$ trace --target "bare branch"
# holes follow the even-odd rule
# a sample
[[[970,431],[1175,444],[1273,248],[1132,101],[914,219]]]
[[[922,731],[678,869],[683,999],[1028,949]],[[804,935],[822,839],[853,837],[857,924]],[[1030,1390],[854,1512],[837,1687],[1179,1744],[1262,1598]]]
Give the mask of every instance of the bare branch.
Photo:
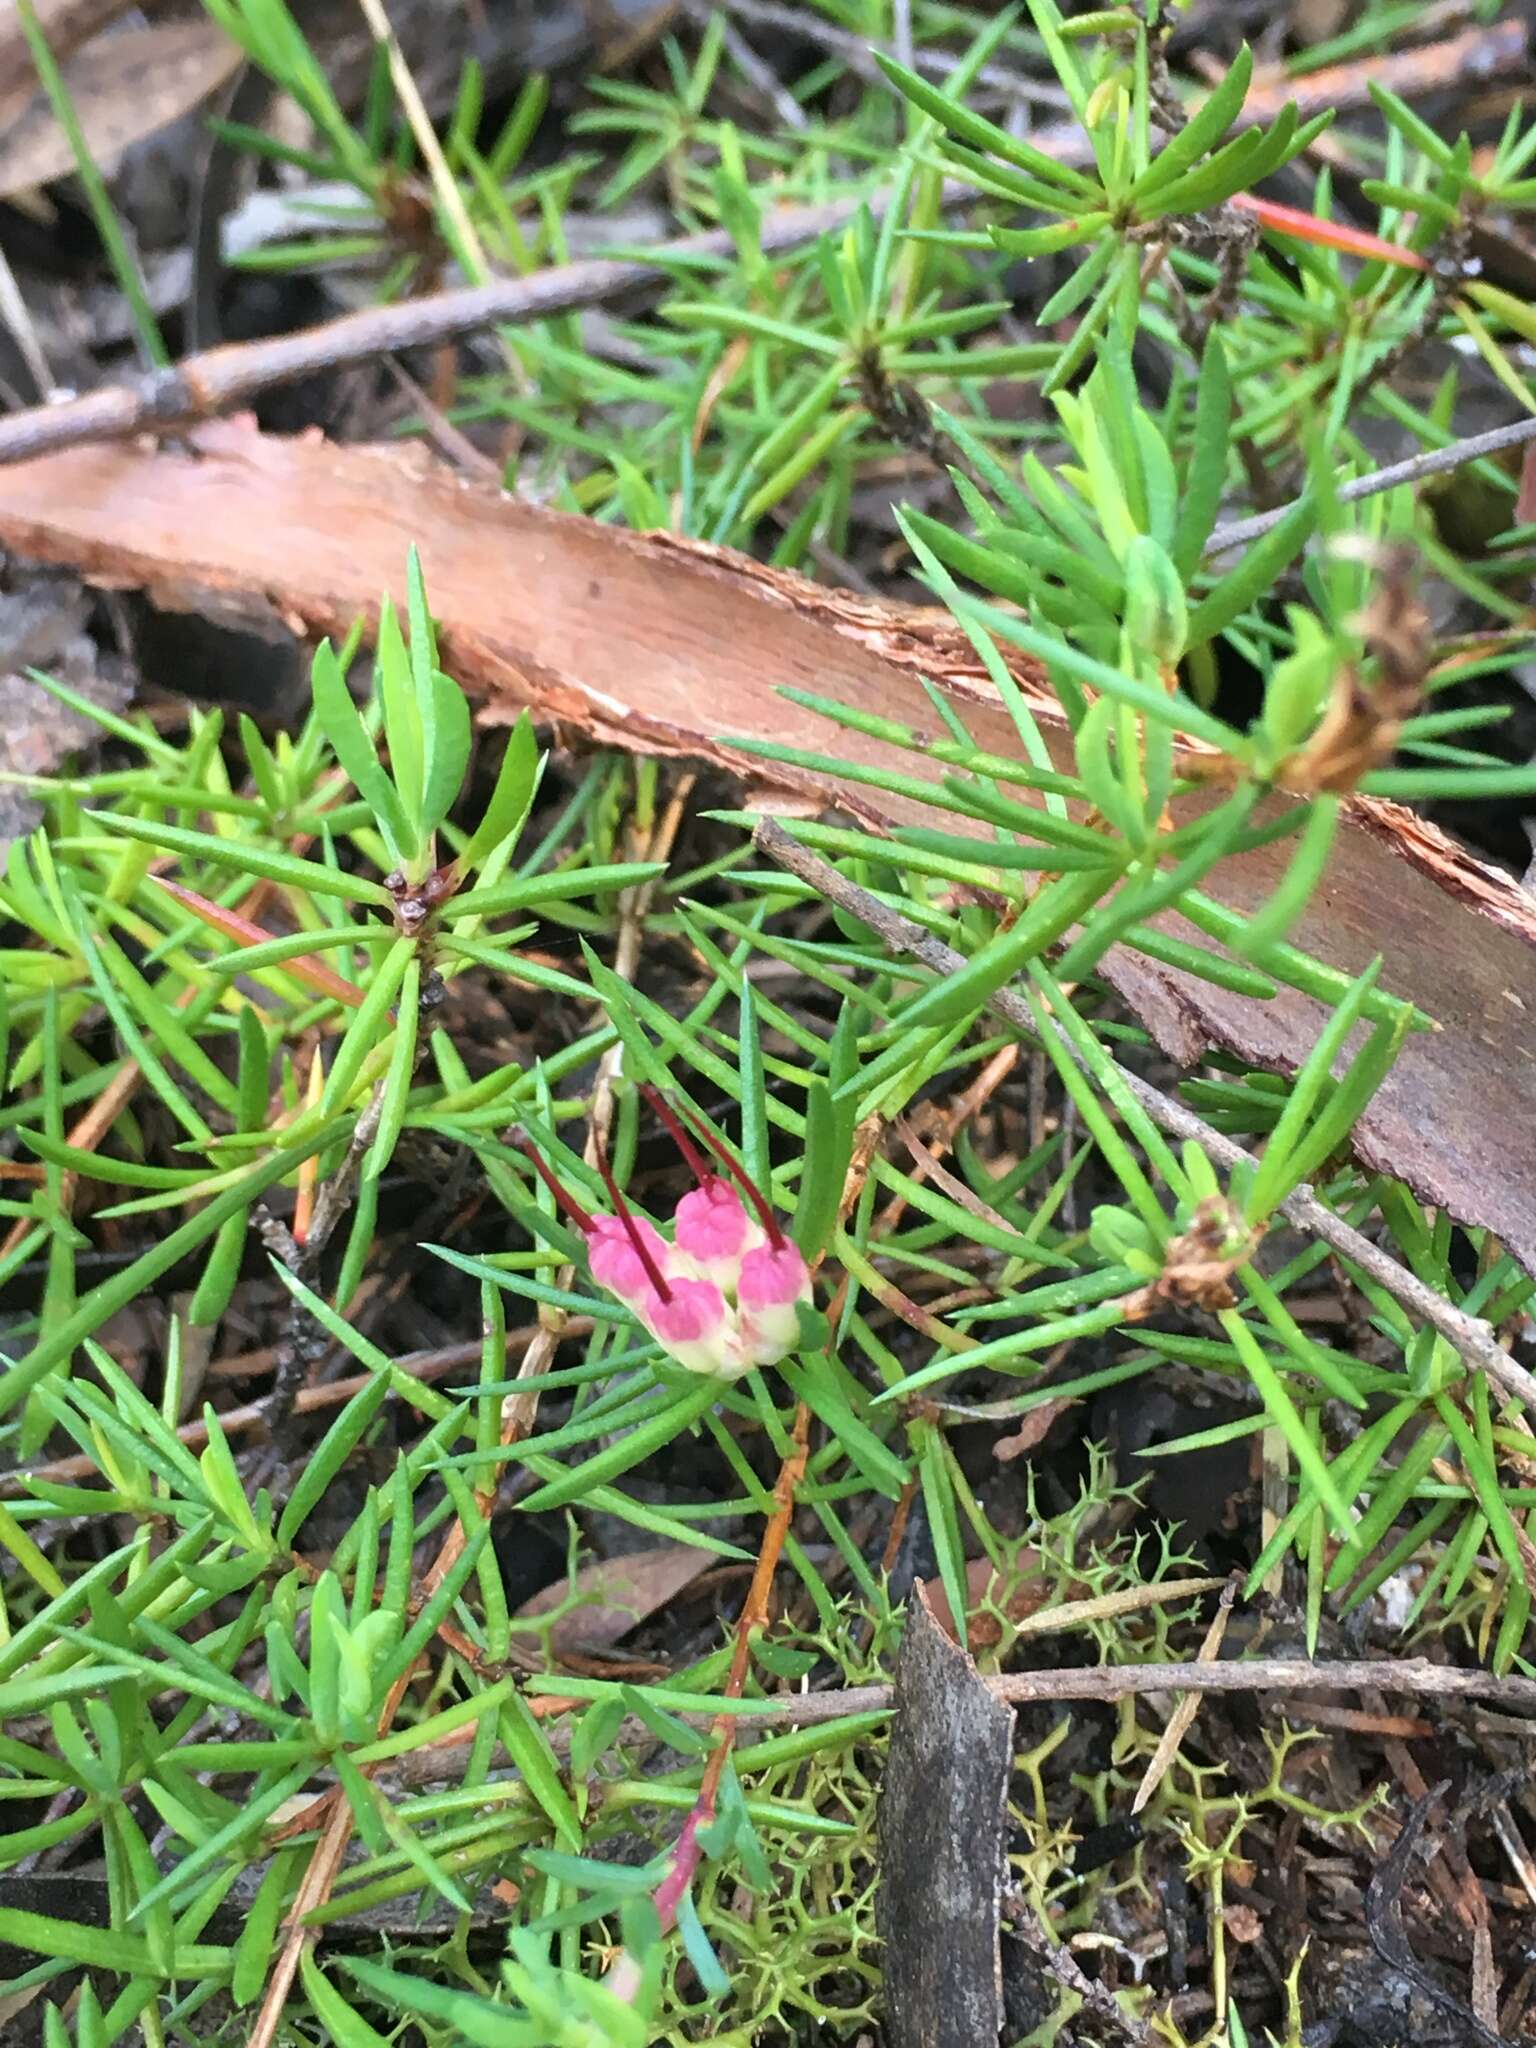
[[[612,300],[631,290],[665,281],[674,263],[731,254],[735,244],[724,229],[661,244],[644,258],[593,258],[410,301],[367,308],[290,335],[219,347],[184,357],[179,363],[63,401],[18,412],[0,421],[0,463],[20,461],[87,441],[121,439],[143,431],[164,434],[228,411],[267,389],[337,367],[408,349],[434,347],[491,327],[518,325]],[[891,186],[860,198],[766,213],[761,235],[765,253],[781,252],[842,228],[865,203],[878,218],[890,201]],[[944,188],[946,205],[971,196],[955,183]]]
[[[1490,431],[1457,441],[1441,449],[1429,450],[1340,485],[1337,495],[1342,502],[1353,502],[1462,467],[1466,463],[1522,445],[1536,437],[1536,415]],[[1297,500],[1268,511],[1216,528],[1204,549],[1207,558],[1226,553],[1260,538],[1289,515]]]
[[[1305,1693],[1375,1688],[1399,1694],[1496,1701],[1504,1708],[1536,1713],[1536,1679],[1496,1675],[1485,1670],[1442,1665],[1420,1658],[1312,1662],[1293,1658],[1261,1658],[1212,1664],[1164,1662],[1115,1666],[1096,1665],[990,1675],[984,1681],[999,1699],[1009,1703],[1072,1700],[1113,1700],[1145,1693]],[[894,1702],[894,1687],[879,1684],[804,1694],[743,1699],[730,1710],[752,1716],[753,1721],[806,1726],[858,1715],[888,1713]],[[562,1681],[558,1675],[530,1682],[530,1697],[539,1687],[558,1694]],[[711,1718],[687,1712],[688,1721]]]

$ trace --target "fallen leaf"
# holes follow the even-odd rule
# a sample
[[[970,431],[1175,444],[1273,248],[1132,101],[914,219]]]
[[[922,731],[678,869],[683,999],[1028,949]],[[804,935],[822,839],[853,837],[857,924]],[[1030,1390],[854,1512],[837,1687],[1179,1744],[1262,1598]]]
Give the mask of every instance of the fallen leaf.
[[[191,111],[230,77],[243,59],[240,49],[210,18],[159,24],[98,37],[64,61],[61,70],[93,159],[107,173],[125,149]],[[0,137],[0,197],[46,184],[75,170],[75,155],[46,94],[39,87],[6,125]]]
[[[1020,1552],[1008,1574],[1001,1573],[987,1556],[968,1561],[965,1572],[968,1632],[971,1640],[989,1645],[1001,1639],[1002,1630],[998,1613],[988,1613],[986,1608],[1003,1609],[1006,1595],[1006,1618],[1015,1624],[1038,1612],[1051,1596],[1051,1587],[1043,1574],[1036,1575],[1039,1554],[1030,1547]],[[924,1602],[937,1625],[953,1640],[958,1638],[952,1607],[943,1584],[936,1580],[924,1587]]]
[[[578,1603],[553,1625],[550,1641],[553,1653],[588,1652],[612,1647],[650,1615],[660,1610],[705,1570],[719,1563],[716,1555],[685,1544],[666,1544],[592,1562],[580,1568],[573,1581],[562,1579],[536,1593],[517,1610],[517,1619],[529,1620],[562,1608],[574,1595]]]
[[[1028,1413],[1017,1431],[996,1440],[992,1447],[992,1458],[1001,1463],[1011,1462],[1035,1448],[1044,1440],[1062,1413],[1077,1404],[1076,1397],[1064,1396],[1043,1403]]]
[[[382,590],[403,601],[407,545],[419,544],[447,665],[480,701],[487,722],[509,722],[525,702],[561,728],[631,751],[698,757],[760,782],[765,765],[739,745],[755,739],[923,774],[925,761],[829,723],[777,694],[791,684],[930,731],[936,722],[920,678],[942,687],[982,747],[1016,754],[1017,731],[964,638],[943,613],[827,589],[724,548],[665,535],[637,534],[532,506],[453,475],[422,452],[265,437],[241,420],[200,428],[182,449],[130,443],[81,446],[0,471],[0,544],[29,559],[67,563],[98,584],[145,588],[162,605],[197,608],[199,587],[276,609],[304,633],[342,635],[357,616],[374,619]],[[1412,1037],[1355,1131],[1358,1156],[1466,1224],[1486,1226],[1529,1268],[1536,1263],[1536,905],[1510,876],[1478,862],[1402,805],[1351,795],[1328,874],[1291,934],[1295,943],[1352,976],[1381,954],[1383,986],[1418,1003],[1441,1028]],[[1171,1057],[1189,1065],[1212,1043],[1274,1071],[1294,1072],[1323,1028],[1323,1006],[1289,989],[1259,1004],[1119,949],[1103,969]],[[835,768],[774,770],[795,797],[837,804],[873,826],[935,815],[844,779]],[[1277,886],[1290,850],[1273,844],[1228,859],[1206,886],[1228,906],[1252,913]],[[1018,658],[1014,670],[1060,760],[1070,744],[1058,706],[1031,663]],[[1181,820],[1220,798],[1206,790],[1183,800]]]
[[[56,59],[62,60],[126,9],[132,0],[31,0],[32,13]],[[38,84],[18,0],[0,0],[0,134],[25,107]]]

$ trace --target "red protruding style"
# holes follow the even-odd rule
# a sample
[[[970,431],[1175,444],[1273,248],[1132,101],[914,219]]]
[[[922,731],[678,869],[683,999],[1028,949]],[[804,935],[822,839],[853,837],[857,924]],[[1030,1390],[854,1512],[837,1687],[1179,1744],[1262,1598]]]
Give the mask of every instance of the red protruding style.
[[[749,1216],[731,1181],[721,1175],[696,1146],[691,1135],[660,1090],[646,1083],[640,1092],[664,1124],[699,1185],[679,1200],[673,1219],[676,1248],[697,1263],[706,1277],[731,1286],[739,1259],[763,1234]]]
[[[600,1144],[596,1151],[597,1166],[621,1223],[649,1281],[662,1303],[670,1303],[672,1299],[671,1287],[614,1176],[604,1148]]]
[[[591,1237],[596,1227],[595,1218],[582,1207],[557,1178],[528,1135],[524,1132],[514,1140],[515,1147],[527,1156],[541,1179],[553,1195],[558,1206],[583,1233],[585,1237]]]
[[[702,1186],[719,1177],[694,1144],[691,1137],[678,1116],[659,1089],[647,1082],[640,1089],[641,1096],[657,1114],[669,1132],[688,1166]]]
[[[768,1202],[729,1150],[696,1117],[688,1116],[688,1120],[694,1130],[740,1187],[756,1213],[774,1250],[778,1252],[788,1241]]]

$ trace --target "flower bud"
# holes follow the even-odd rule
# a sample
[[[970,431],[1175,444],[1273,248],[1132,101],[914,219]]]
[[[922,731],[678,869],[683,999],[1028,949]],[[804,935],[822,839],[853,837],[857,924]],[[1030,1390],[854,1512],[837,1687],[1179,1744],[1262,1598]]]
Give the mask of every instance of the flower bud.
[[[1125,582],[1123,621],[1132,652],[1150,656],[1160,668],[1172,668],[1184,654],[1188,632],[1188,608],[1183,580],[1165,550],[1149,536],[1136,535],[1128,545],[1122,565]]]
[[[785,1238],[777,1247],[765,1244],[749,1252],[742,1261],[737,1296],[742,1338],[752,1364],[774,1365],[798,1345],[800,1329],[799,1303],[811,1301],[810,1275],[799,1249]]]
[[[626,1217],[598,1215],[591,1218],[587,1238],[589,1265],[594,1279],[629,1307],[656,1290],[655,1275],[665,1275],[672,1248],[648,1220],[631,1212]]]
[[[751,1250],[767,1241],[764,1230],[747,1212],[737,1193],[722,1178],[712,1175],[679,1201],[675,1214],[675,1240],[677,1248],[691,1260],[702,1276],[726,1291],[734,1288],[741,1259]]]
[[[638,1312],[653,1335],[675,1361],[689,1371],[706,1376],[736,1378],[757,1361],[745,1353],[739,1328],[719,1288],[709,1281],[684,1277],[670,1278],[670,1300],[663,1301],[655,1292]]]
[[[674,1219],[675,1242],[630,1206],[600,1145],[596,1163],[613,1205],[613,1214],[591,1214],[563,1185],[529,1140],[520,1145],[562,1210],[584,1235],[592,1279],[616,1298],[670,1357],[687,1371],[711,1377],[736,1378],[756,1366],[776,1363],[800,1342],[799,1303],[811,1301],[811,1279],[800,1251],[787,1239],[766,1198],[724,1146],[701,1123],[698,1134],[731,1177],[719,1175],[657,1090],[647,1091],[694,1172],[699,1185],[679,1202]]]

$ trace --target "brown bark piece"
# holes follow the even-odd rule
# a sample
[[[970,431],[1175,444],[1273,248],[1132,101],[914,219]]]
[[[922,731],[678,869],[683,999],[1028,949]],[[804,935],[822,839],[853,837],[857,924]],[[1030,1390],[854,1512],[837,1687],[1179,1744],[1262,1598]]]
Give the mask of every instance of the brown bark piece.
[[[1003,2021],[1000,1937],[1007,1791],[1013,1748],[1014,1712],[993,1697],[969,1656],[939,1627],[920,1584],[909,1609],[896,1669],[895,1708],[878,1816],[880,1867],[877,1918],[883,1940],[887,2027],[892,2048],[983,2048],[997,2041]]]
[[[567,731],[638,751],[699,757],[761,782],[765,767],[738,744],[753,738],[938,777],[938,766],[837,727],[777,694],[790,684],[932,731],[921,675],[945,688],[982,747],[1017,754],[1015,730],[965,640],[944,614],[829,590],[731,551],[661,535],[640,535],[542,510],[454,476],[419,451],[333,446],[319,438],[275,439],[237,421],[209,424],[182,450],[133,443],[84,446],[0,470],[0,545],[31,559],[68,564],[98,584],[146,588],[159,604],[196,606],[198,590],[275,608],[296,632],[341,634],[387,590],[403,602],[407,546],[419,545],[447,665],[497,723],[526,703]],[[1490,1227],[1527,1267],[1536,1265],[1536,905],[1510,877],[1477,862],[1400,805],[1352,797],[1326,879],[1292,935],[1298,945],[1350,974],[1382,955],[1382,984],[1434,1016],[1441,1029],[1413,1037],[1357,1130],[1358,1153],[1466,1223]],[[1213,1043],[1261,1066],[1290,1072],[1305,1058],[1324,1021],[1321,1005],[1286,989],[1267,1004],[1240,998],[1120,950],[1105,969],[1167,1051],[1187,1064]],[[846,781],[834,772],[775,770],[798,802],[836,803],[873,824],[943,815]],[[1240,911],[1254,910],[1276,886],[1290,851],[1283,843],[1229,859],[1208,887]],[[1021,657],[1016,669],[1049,736],[1067,746],[1055,700]]]

